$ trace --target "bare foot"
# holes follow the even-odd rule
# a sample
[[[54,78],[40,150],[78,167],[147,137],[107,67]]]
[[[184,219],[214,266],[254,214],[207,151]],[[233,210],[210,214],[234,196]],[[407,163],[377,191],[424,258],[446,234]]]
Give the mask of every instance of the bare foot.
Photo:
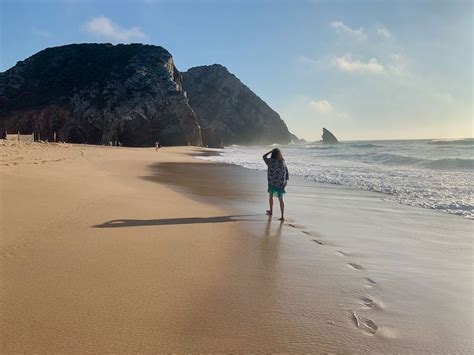
[[[284,217],[282,217],[280,218],[278,219],[283,222],[284,221]]]
[[[266,215],[270,215],[271,216],[272,215],[272,211],[270,210],[266,210]]]

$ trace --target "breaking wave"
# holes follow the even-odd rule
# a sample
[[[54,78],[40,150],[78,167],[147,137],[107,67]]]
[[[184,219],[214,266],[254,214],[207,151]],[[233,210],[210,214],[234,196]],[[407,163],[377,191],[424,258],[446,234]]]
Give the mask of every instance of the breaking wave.
[[[426,140],[398,141],[349,142],[334,145],[313,144],[285,146],[282,150],[291,174],[303,176],[307,180],[323,183],[350,186],[354,188],[383,193],[389,195],[391,199],[403,204],[438,210],[474,219],[474,159],[471,147],[474,143],[474,139],[458,141],[430,141]],[[267,168],[260,157],[269,147],[250,147],[232,146],[223,150],[220,156],[203,157],[202,159],[235,164],[252,169],[263,170]],[[443,146],[449,147],[446,149],[437,149]]]
[[[456,158],[452,159],[442,159],[431,161],[422,165],[426,167],[431,169],[440,170],[474,170],[474,159],[463,159]]]
[[[468,139],[464,139],[444,140],[434,140],[428,143],[428,144],[435,145],[440,145],[444,146],[448,145],[461,146],[474,146],[474,138],[466,138]]]

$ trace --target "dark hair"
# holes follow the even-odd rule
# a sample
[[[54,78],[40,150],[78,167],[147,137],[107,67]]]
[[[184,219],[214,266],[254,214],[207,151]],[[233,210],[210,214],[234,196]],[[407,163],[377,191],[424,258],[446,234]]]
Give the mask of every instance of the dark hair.
[[[271,155],[271,159],[284,160],[284,159],[280,150],[281,149],[276,148],[272,150]]]

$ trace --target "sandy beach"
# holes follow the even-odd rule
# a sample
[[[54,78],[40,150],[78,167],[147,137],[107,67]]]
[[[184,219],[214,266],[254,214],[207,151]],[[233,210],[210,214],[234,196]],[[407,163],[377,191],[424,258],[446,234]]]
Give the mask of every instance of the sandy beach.
[[[284,224],[263,215],[265,204],[264,176],[259,172],[222,164],[213,164],[193,159],[203,151],[194,147],[138,148],[108,147],[82,145],[2,142],[0,146],[0,273],[1,286],[0,303],[0,352],[123,352],[290,352],[294,353],[325,352],[466,352],[472,348],[472,222],[459,217],[386,202],[377,194],[326,185],[310,185],[302,179],[291,180],[287,201],[288,217]]]

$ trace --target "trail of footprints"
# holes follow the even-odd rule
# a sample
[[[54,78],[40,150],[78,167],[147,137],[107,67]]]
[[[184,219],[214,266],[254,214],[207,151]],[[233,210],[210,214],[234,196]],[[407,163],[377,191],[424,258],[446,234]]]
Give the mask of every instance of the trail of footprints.
[[[354,311],[352,313],[352,320],[356,327],[368,334],[374,335],[379,328],[373,320]],[[383,303],[368,296],[360,298],[362,309],[369,310],[380,310],[384,309]],[[311,240],[315,243],[322,246],[328,246],[328,244],[322,240],[316,237],[313,233],[302,229],[305,227],[292,223],[284,223],[288,226],[296,229],[300,229],[301,233],[312,238]],[[355,262],[348,262],[346,266],[356,271],[365,271],[365,268],[361,265]],[[377,283],[372,277],[365,277],[364,279],[366,283],[364,287],[371,288],[376,287]],[[337,254],[343,257],[351,257],[351,253],[339,250],[337,250]]]
[[[35,158],[32,160],[28,161],[24,161],[22,157],[18,157],[11,161],[1,162],[2,165],[7,166],[28,165],[39,164],[52,163],[61,161],[66,159],[58,158],[60,159],[51,159],[47,160],[39,158]]]

